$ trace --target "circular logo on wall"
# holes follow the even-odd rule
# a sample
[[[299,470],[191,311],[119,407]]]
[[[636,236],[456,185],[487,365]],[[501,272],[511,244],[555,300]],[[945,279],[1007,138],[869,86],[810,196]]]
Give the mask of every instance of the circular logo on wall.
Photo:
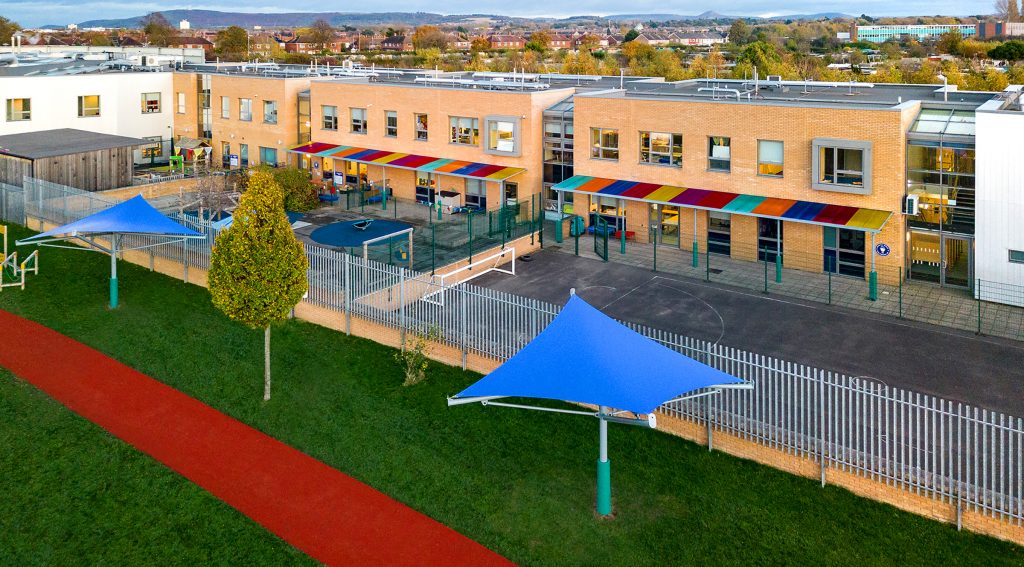
[[[887,244],[881,243],[876,245],[875,250],[878,255],[884,257],[889,255],[891,251],[890,247]]]

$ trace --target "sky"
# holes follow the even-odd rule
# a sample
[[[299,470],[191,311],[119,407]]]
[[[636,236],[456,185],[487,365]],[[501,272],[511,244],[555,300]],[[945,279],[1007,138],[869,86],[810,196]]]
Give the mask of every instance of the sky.
[[[380,0],[370,9],[355,10],[352,3],[327,0],[291,0],[287,4],[287,11],[372,11],[376,12],[419,11],[449,14],[482,13],[515,16],[536,16],[601,15],[631,13],[666,13],[693,15],[709,10],[730,15],[756,16],[830,12],[865,13],[874,16],[935,15],[966,15],[992,13],[993,0],[905,0],[898,2],[887,0],[862,0],[856,3],[834,0],[783,0],[772,2],[761,0],[725,0],[666,4],[663,0],[589,0],[585,2],[562,0],[520,0],[511,5],[505,0],[448,0],[444,2],[433,0]],[[0,15],[18,22],[25,27],[53,24],[61,25],[95,19],[134,17],[154,11],[189,8],[239,12],[238,4],[220,0],[209,0],[205,3],[179,4],[173,2],[98,0],[0,0]],[[266,0],[258,0],[241,10],[247,12],[281,12],[283,3]]]

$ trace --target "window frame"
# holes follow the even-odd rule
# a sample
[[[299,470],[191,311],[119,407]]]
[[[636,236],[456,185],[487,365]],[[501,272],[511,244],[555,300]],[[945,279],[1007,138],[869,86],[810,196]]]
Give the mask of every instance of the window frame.
[[[398,138],[398,112],[391,110],[385,110],[385,129],[384,136],[387,137]],[[394,120],[393,125],[391,122],[392,118]]]
[[[773,178],[784,178],[785,164],[785,142],[780,140],[757,139],[757,175],[762,177]],[[782,162],[778,163],[770,161],[764,160],[761,155],[761,142],[777,143],[782,145]],[[762,164],[769,165],[777,165],[782,168],[778,174],[762,173],[761,168]]]
[[[869,141],[863,141],[828,138],[815,138],[812,142],[812,188],[817,190],[867,195],[872,194],[872,153],[873,143]],[[861,151],[861,185],[822,181],[822,158],[825,149]],[[838,167],[839,153],[833,150],[833,174],[838,178],[840,171]],[[852,172],[855,170],[843,170],[842,171]]]
[[[618,161],[620,154],[620,141],[619,130],[616,128],[611,128],[591,127],[590,148],[590,159],[609,161]],[[603,146],[605,132],[614,133],[616,141],[616,146]],[[614,157],[609,157],[604,154],[610,152],[614,152]]]
[[[176,99],[177,97],[176,104],[177,108],[176,109],[177,114],[185,114],[187,109],[187,101],[186,96],[184,92],[176,92]]]
[[[1008,249],[1008,261],[1013,264],[1024,264],[1024,250]]]
[[[484,122],[484,152],[491,155],[497,155],[517,157],[521,155],[521,118],[514,116],[490,115],[485,117]],[[498,149],[496,141],[492,137],[492,124],[496,125],[502,123],[506,123],[511,124],[512,150],[506,150]],[[498,140],[502,140],[499,136]]]
[[[338,131],[338,107],[335,105],[321,105],[321,130]],[[333,109],[329,115],[327,109]]]
[[[367,109],[362,107],[349,107],[350,113],[350,133],[364,135],[366,135],[368,131],[368,116]],[[357,112],[361,112],[361,118],[357,118]]]
[[[683,146],[683,137],[681,133],[657,131],[638,131],[638,163],[642,165],[649,165],[667,167],[681,168],[683,164],[682,154]],[[654,151],[651,143],[655,134],[669,136],[669,147],[668,152],[660,151]],[[666,163],[658,161],[652,161],[653,156],[667,156],[669,161]],[[678,140],[678,156],[675,150],[677,138]],[[647,142],[645,147],[644,138],[646,134]],[[645,152],[648,154],[646,159],[643,157]],[[678,159],[678,164],[672,161]]]
[[[710,172],[727,173],[731,173],[731,137],[725,136],[708,136],[708,155],[707,170]],[[726,143],[722,146],[717,147],[727,147],[729,155],[727,158],[717,157],[713,157],[713,151],[716,146],[714,141],[717,139],[724,140]],[[713,162],[725,162],[725,166],[715,166]]]
[[[6,118],[8,122],[12,122],[31,121],[32,110],[31,105],[31,98],[20,97],[22,98],[10,98],[6,99]],[[15,118],[14,105],[15,101],[23,101],[21,104],[21,109],[16,112],[21,117]],[[24,110],[27,103],[28,110]]]
[[[429,141],[429,115],[425,113],[414,113],[414,140],[419,141]]]
[[[252,98],[244,98],[240,97],[239,100],[238,112],[239,116],[237,120],[245,122],[252,122]],[[246,112],[243,110],[248,102],[248,111]]]
[[[225,96],[221,96],[221,112],[220,114],[222,119],[230,119],[231,108],[230,97]]]
[[[77,116],[80,118],[93,118],[101,116],[101,102],[100,95],[79,95],[77,98]],[[95,97],[95,107],[85,107],[85,100],[93,97]],[[87,110],[94,110],[95,114],[87,114]]]
[[[479,146],[480,140],[480,119],[475,117],[449,115],[449,144],[465,146]],[[470,141],[462,141],[465,137]],[[468,127],[464,122],[468,120]]]
[[[278,124],[278,117],[277,100],[263,100],[263,124],[270,124],[274,125]],[[268,119],[268,105],[273,105],[272,120]]]
[[[145,92],[140,94],[141,98],[141,114],[158,114],[162,112],[162,93],[158,91],[159,92]],[[155,110],[149,109],[148,103],[154,99],[149,98],[150,95],[155,95]]]

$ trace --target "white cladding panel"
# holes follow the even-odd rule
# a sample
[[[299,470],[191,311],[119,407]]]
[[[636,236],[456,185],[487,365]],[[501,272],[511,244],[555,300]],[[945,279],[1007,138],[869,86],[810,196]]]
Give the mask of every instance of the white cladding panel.
[[[1024,111],[985,112],[980,110],[976,115],[976,208],[976,276],[981,282],[981,299],[1024,304],[1024,264],[1010,263],[1009,250],[1024,251]],[[1021,287],[1011,292],[1005,291],[997,295],[996,285],[990,285],[990,294],[985,288],[987,282]],[[1011,300],[1007,295],[1014,295],[1017,300]]]

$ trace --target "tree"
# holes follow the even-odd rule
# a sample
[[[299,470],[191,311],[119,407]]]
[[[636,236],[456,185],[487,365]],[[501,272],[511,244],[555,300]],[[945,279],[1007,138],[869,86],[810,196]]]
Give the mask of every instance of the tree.
[[[995,7],[996,16],[1001,20],[1005,22],[1021,22],[1021,9],[1018,7],[1017,0],[996,0]]]
[[[231,26],[218,32],[216,39],[217,52],[228,59],[248,59],[248,32],[242,28],[237,26]]]
[[[542,30],[544,29],[533,32],[530,36],[528,47],[538,52],[542,52],[549,47],[552,37],[552,33],[548,30]],[[534,44],[531,47],[530,44]]]
[[[956,30],[951,30],[940,35],[936,43],[936,48],[940,53],[953,54],[959,53],[960,47],[963,40],[962,34]]]
[[[296,238],[285,214],[283,192],[269,171],[254,170],[250,175],[246,192],[242,195],[231,226],[219,234],[212,249],[208,282],[213,304],[230,318],[255,329],[264,328],[264,401],[269,400],[271,392],[270,356],[271,325],[286,319],[290,310],[301,300],[308,288],[307,274],[308,262],[303,246]]]
[[[752,31],[749,26],[744,20],[738,19],[733,22],[730,28],[728,35],[728,41],[740,47],[750,41]]]
[[[623,43],[631,42],[639,36],[639,32],[635,29],[631,29],[624,35]]]
[[[109,36],[104,33],[95,31],[91,31],[83,33],[83,39],[87,45],[94,46],[111,46],[113,44]]]
[[[165,47],[175,35],[175,31],[167,19],[160,12],[155,12],[148,15],[142,20],[143,26],[143,31],[150,45]]]
[[[315,209],[319,203],[319,197],[315,186],[312,182],[308,171],[292,167],[271,169],[275,180],[281,189],[284,196],[284,207],[286,211],[294,211],[301,212]]]
[[[0,16],[0,44],[4,44],[6,41],[10,41],[10,38],[17,32],[21,30],[21,26],[17,23],[4,17]]]
[[[335,36],[335,30],[326,20],[318,19],[313,23],[309,33],[310,41],[321,51],[327,51]]]
[[[448,47],[447,35],[436,26],[428,25],[417,27],[412,36],[412,41],[414,49],[418,50],[429,49],[436,49],[443,52]]]
[[[989,57],[996,59],[1001,59],[1011,61],[1016,61],[1024,59],[1024,41],[1018,40],[1010,40],[994,48],[989,51]]]
[[[472,39],[470,49],[472,53],[477,53],[490,50],[490,43],[486,38],[482,37],[477,37]]]

